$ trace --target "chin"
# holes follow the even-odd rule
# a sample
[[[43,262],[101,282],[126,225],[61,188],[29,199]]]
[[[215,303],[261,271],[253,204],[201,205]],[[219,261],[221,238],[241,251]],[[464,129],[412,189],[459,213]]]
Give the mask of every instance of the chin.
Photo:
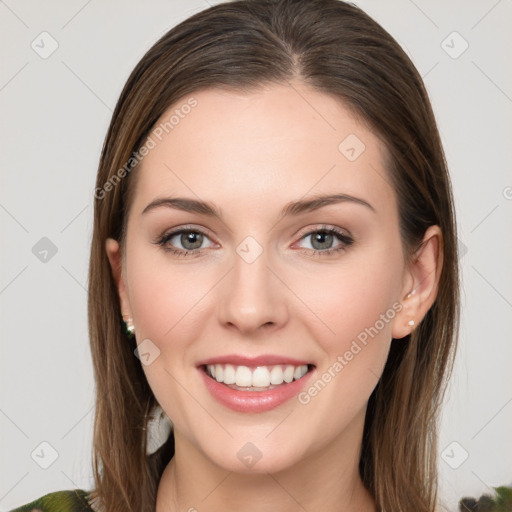
[[[235,438],[227,445],[213,451],[211,446],[206,450],[205,454],[211,461],[215,465],[225,470],[241,474],[253,475],[260,474],[275,473],[289,469],[301,461],[301,455],[299,447],[288,445],[284,451],[282,446],[280,448],[267,441],[242,441]]]

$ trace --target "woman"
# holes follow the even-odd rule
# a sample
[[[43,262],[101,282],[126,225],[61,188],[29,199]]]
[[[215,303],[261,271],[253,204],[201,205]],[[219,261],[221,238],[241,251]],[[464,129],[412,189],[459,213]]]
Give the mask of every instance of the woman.
[[[436,509],[437,416],[455,351],[459,311],[456,225],[449,177],[433,113],[421,77],[394,39],[358,8],[337,0],[242,0],[217,5],[192,16],[167,33],[145,55],[130,76],[118,102],[103,148],[96,182],[94,228],[89,271],[89,323],[97,393],[94,440],[95,489],[56,492],[17,510],[175,511],[180,510],[294,510],[431,511]],[[158,428],[163,439],[152,446]]]

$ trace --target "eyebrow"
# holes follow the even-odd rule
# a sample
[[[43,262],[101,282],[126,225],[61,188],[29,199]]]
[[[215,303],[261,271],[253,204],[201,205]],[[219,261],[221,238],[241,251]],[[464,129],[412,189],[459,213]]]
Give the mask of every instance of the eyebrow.
[[[334,204],[346,202],[361,205],[376,213],[375,208],[368,202],[360,198],[345,194],[334,194],[317,196],[304,200],[293,201],[285,205],[281,212],[280,219],[289,216],[313,211]],[[145,214],[160,207],[165,207],[208,216],[222,220],[223,217],[221,212],[214,204],[189,198],[177,197],[173,198],[169,197],[155,199],[144,208],[141,215]]]

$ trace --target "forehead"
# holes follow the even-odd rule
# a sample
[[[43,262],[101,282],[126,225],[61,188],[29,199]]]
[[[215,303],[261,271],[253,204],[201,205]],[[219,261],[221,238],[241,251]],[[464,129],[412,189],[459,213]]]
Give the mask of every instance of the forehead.
[[[340,192],[362,196],[381,210],[394,207],[394,195],[384,164],[386,152],[384,145],[374,133],[337,99],[299,83],[287,85],[270,85],[251,93],[243,93],[214,88],[199,91],[181,99],[171,106],[155,125],[150,135],[151,149],[139,165],[134,207],[141,211],[148,202],[159,196],[171,195],[194,196],[217,203],[224,209],[242,200],[244,208],[261,208],[263,198],[269,207],[274,203],[281,205],[309,194]]]

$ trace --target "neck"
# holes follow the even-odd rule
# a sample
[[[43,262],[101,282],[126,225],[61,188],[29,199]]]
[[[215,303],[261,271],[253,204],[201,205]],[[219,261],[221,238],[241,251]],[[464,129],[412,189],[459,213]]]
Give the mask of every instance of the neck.
[[[361,481],[358,470],[361,441],[357,442],[347,431],[333,442],[289,468],[273,473],[268,472],[245,474],[225,470],[216,465],[179,433],[175,432],[176,452],[163,473],[158,490],[156,512],[200,511],[217,512],[277,510],[281,512],[288,512],[321,510],[325,512],[376,512],[375,503]],[[354,432],[362,432],[361,425],[351,425]]]

